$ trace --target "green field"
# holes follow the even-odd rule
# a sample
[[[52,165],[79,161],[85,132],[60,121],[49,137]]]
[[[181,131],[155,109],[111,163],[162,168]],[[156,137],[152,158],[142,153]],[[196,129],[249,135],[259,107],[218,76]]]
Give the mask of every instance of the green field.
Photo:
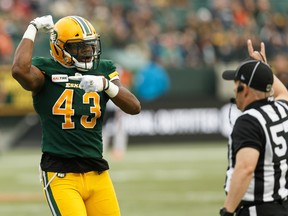
[[[110,172],[113,179],[121,210],[123,216],[193,216],[199,215],[204,216],[217,215],[219,210],[224,200],[223,184],[226,167],[226,142],[209,144],[205,143],[194,144],[154,145],[129,146],[127,154],[124,161],[117,162],[110,160]],[[45,202],[41,189],[38,172],[38,166],[40,155],[40,149],[15,149],[0,155],[0,216],[51,216],[50,211]]]

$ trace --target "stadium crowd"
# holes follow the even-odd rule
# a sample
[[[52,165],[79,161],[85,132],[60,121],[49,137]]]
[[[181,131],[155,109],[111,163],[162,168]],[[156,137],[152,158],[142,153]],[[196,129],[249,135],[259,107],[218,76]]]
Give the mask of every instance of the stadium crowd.
[[[83,1],[71,0],[44,0],[40,1],[34,0],[0,0],[0,63],[10,63],[14,52],[15,46],[21,38],[27,24],[33,18],[47,14],[52,14],[56,22],[58,18],[68,15],[79,15],[85,17],[93,23],[100,34],[105,50],[109,49],[109,56],[112,52],[114,58],[128,62],[132,62],[140,65],[153,57],[165,67],[173,68],[186,67],[196,67],[204,64],[212,65],[220,61],[227,62],[241,59],[246,54],[245,50],[247,38],[252,38],[256,45],[260,40],[265,42],[269,57],[281,52],[287,52],[288,48],[288,4],[283,1],[277,1],[282,7],[272,7],[272,0],[207,0],[204,8],[202,1],[180,0],[176,1],[168,0],[136,0],[130,1],[87,0]]]

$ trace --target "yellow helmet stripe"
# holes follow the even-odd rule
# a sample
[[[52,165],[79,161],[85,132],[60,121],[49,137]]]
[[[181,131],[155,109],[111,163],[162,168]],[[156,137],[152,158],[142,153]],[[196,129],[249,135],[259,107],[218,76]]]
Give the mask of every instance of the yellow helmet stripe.
[[[88,35],[92,34],[92,31],[90,27],[87,23],[88,22],[81,17],[77,16],[72,16],[72,17],[80,26],[82,30],[84,35]]]

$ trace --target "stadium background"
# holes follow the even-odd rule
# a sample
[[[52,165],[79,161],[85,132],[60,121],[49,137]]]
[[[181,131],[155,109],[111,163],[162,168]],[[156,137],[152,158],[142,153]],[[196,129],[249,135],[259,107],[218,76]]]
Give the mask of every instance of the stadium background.
[[[226,166],[226,138],[231,129],[228,112],[231,108],[231,121],[236,110],[228,104],[231,95],[232,84],[222,82],[220,76],[223,69],[236,67],[239,61],[247,57],[246,40],[251,37],[257,48],[261,40],[265,42],[269,61],[276,75],[287,74],[288,28],[288,0],[132,0],[0,0],[0,6],[0,184],[0,215],[10,216],[46,216],[50,215],[38,182],[38,166],[40,155],[40,145],[41,131],[38,119],[33,111],[30,93],[23,91],[10,75],[10,69],[14,52],[29,22],[37,16],[52,14],[55,22],[62,16],[76,14],[84,17],[91,21],[101,35],[102,47],[102,58],[110,58],[127,72],[131,89],[141,100],[143,110],[139,116],[124,116],[125,127],[129,135],[128,152],[123,161],[115,161],[107,155],[123,215],[128,216],[216,215],[224,200],[223,185]],[[139,91],[138,75],[152,59],[164,68],[170,80],[170,88],[161,95],[150,95],[143,97]],[[37,34],[34,55],[49,56],[48,35]],[[150,73],[151,80],[144,85],[151,87],[159,86],[159,81]],[[152,93],[158,90],[152,88]]]
[[[46,14],[52,14],[55,22],[61,17],[68,15],[75,14],[85,17],[92,22],[101,36],[102,46],[102,57],[111,59],[125,70],[130,77],[130,88],[141,100],[143,111],[137,118],[125,117],[126,129],[129,134],[131,143],[147,143],[155,141],[173,141],[205,140],[209,139],[223,140],[229,132],[229,121],[227,113],[227,104],[231,95],[231,85],[222,82],[220,75],[225,68],[234,68],[237,63],[247,57],[246,40],[250,37],[256,46],[263,40],[266,45],[269,62],[273,67],[275,73],[286,72],[286,56],[288,46],[287,31],[288,2],[284,0],[275,1],[263,0],[199,0],[194,1],[184,0],[177,1],[169,0],[160,0],[150,1],[146,0],[120,1],[88,0],[84,1],[66,0],[49,1],[21,0],[2,0],[0,4],[0,61],[1,65],[0,74],[0,130],[6,141],[6,145],[38,145],[41,134],[37,118],[33,117],[33,112],[30,93],[23,91],[15,81],[10,78],[10,67],[14,51],[31,19]],[[157,71],[142,85],[152,88],[151,95],[142,96],[139,90],[141,86],[138,75],[143,68],[152,61],[163,67],[170,80],[170,88],[161,95],[156,95],[157,87],[162,81],[155,78]],[[41,33],[37,35],[34,55],[49,56],[49,37]],[[19,126],[21,133],[14,129],[15,125]]]

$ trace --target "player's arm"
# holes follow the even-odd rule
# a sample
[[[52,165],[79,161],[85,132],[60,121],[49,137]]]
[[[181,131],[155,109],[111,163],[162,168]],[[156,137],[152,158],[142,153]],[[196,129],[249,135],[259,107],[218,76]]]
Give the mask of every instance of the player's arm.
[[[140,102],[138,100],[129,90],[122,86],[119,80],[117,79],[111,81],[107,79],[103,76],[88,75],[84,75],[82,76],[69,76],[70,81],[71,80],[75,80],[80,81],[79,87],[82,89],[86,92],[100,92],[104,91],[108,95],[115,105],[116,105],[123,111],[129,114],[137,114],[140,112],[141,108]]]
[[[44,81],[44,76],[40,70],[34,66],[31,65],[32,59],[32,53],[34,45],[33,46],[34,42],[29,39],[23,38],[16,50],[12,67],[12,75],[20,84],[23,88],[29,91],[36,92],[42,85]]]
[[[32,65],[32,57],[34,45],[34,41],[38,30],[41,31],[48,32],[54,27],[53,21],[51,16],[43,16],[45,17],[40,17],[33,20],[29,25],[23,36],[23,37],[15,52],[12,67],[12,75],[20,84],[24,89],[31,91],[35,93],[40,89],[44,82],[44,76],[40,70],[36,67]]]
[[[115,105],[116,105],[122,110],[127,113],[132,114],[136,114],[140,113],[141,107],[139,100],[126,88],[122,86],[119,80],[115,80],[111,82],[117,86],[118,86],[119,90],[116,96],[112,98],[111,99]]]
[[[244,147],[237,152],[236,157],[236,162],[234,170],[232,176],[229,190],[224,203],[224,206],[228,212],[235,212],[235,211],[248,188],[248,187],[253,176],[254,171],[256,167],[259,156],[259,151],[253,148],[249,147]]]
[[[275,100],[284,100],[288,101],[288,93],[287,89],[284,84],[280,81],[276,75],[274,75],[274,80],[273,84],[274,96]]]

